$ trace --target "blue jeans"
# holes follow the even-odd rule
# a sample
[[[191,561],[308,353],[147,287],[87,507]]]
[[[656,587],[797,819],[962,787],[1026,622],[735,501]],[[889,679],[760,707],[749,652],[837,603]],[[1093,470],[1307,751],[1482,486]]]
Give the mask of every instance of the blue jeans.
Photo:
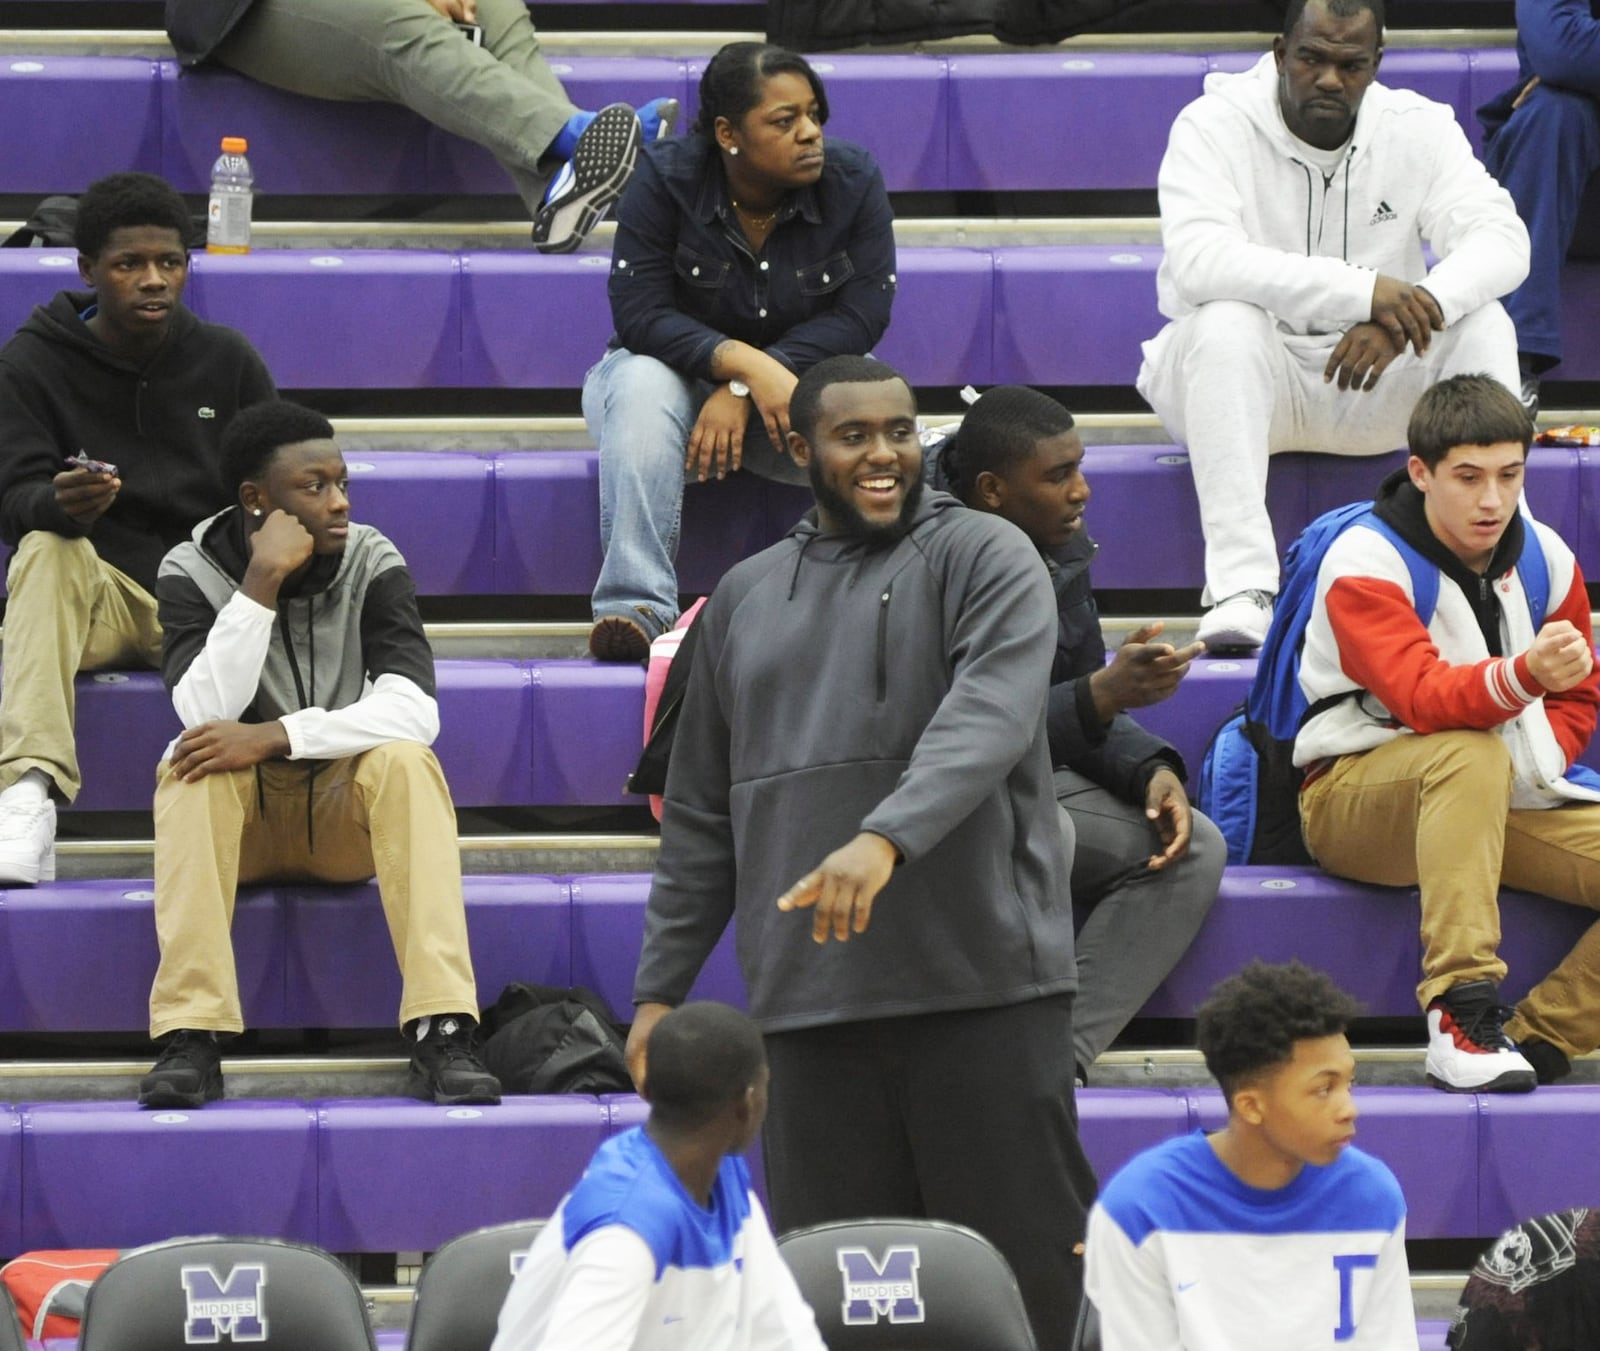
[[[679,612],[675,562],[680,534],[687,445],[701,406],[717,386],[709,381],[687,377],[657,359],[611,348],[586,374],[582,397],[583,415],[599,449],[599,489],[602,566],[591,601],[595,620],[620,615],[640,624],[651,638],[671,627]],[[745,439],[742,466],[766,478],[792,483],[806,483],[806,472],[772,447],[758,418],[753,416]]]
[[[1560,276],[1575,230],[1586,183],[1600,168],[1600,101],[1580,92],[1540,85],[1486,143],[1484,165],[1509,192],[1531,235],[1531,265],[1527,280],[1503,302],[1515,325],[1520,353],[1537,358],[1536,370],[1558,363],[1562,355]]]

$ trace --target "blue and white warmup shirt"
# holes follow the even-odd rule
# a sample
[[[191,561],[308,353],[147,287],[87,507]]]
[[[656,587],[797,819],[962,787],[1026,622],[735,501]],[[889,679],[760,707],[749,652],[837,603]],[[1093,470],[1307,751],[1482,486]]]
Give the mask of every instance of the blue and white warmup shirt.
[[[764,1212],[753,1192],[743,1158],[724,1157],[707,1208],[699,1205],[642,1127],[603,1143],[580,1180],[533,1243],[502,1308],[493,1351],[825,1351],[814,1320],[777,1248]]]
[[[1416,1351],[1418,1343],[1404,1247],[1405,1202],[1398,1184],[1385,1164],[1350,1146],[1328,1167],[1306,1166],[1288,1187],[1260,1190],[1244,1184],[1218,1159],[1203,1131],[1164,1142],[1134,1158],[1104,1188],[1089,1217],[1086,1254],[1086,1290],[1100,1312],[1104,1351],[1333,1351],[1337,1348]]]

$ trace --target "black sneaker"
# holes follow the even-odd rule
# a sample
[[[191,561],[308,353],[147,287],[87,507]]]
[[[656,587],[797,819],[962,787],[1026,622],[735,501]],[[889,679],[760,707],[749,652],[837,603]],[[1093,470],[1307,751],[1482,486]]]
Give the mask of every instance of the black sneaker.
[[[620,195],[633,169],[642,140],[642,129],[633,108],[623,102],[602,107],[579,137],[570,160],[564,164],[546,192],[545,200],[533,219],[532,240],[539,252],[562,253],[576,250]]]
[[[473,1046],[474,1019],[461,1013],[433,1016],[426,1036],[416,1041],[410,1061],[407,1091],[410,1096],[443,1105],[476,1104],[498,1104],[501,1099],[501,1084],[485,1067]]]
[[[1534,1069],[1539,1085],[1552,1083],[1570,1073],[1572,1067],[1570,1058],[1556,1046],[1540,1039],[1529,1038],[1519,1043],[1518,1050]]]
[[[138,1102],[143,1108],[198,1108],[223,1097],[224,1085],[220,1065],[220,1047],[211,1031],[181,1029],[167,1035],[154,1068],[141,1080]]]

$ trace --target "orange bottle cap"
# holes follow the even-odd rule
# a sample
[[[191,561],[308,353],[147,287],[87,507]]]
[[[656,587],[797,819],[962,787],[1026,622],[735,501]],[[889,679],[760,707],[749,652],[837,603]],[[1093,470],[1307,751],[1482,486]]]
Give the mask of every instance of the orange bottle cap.
[[[224,153],[235,154],[245,154],[248,149],[247,138],[230,136],[222,138],[221,149]]]

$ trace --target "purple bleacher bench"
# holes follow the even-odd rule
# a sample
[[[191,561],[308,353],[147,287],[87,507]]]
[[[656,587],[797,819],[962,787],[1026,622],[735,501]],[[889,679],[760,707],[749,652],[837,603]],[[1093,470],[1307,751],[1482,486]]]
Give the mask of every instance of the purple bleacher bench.
[[[45,55],[9,55],[0,57],[0,124],[8,128],[6,151],[0,171],[0,190],[9,193],[78,193],[103,175],[130,170],[161,172],[159,64],[147,58]],[[75,134],[70,128],[93,129],[90,134]],[[212,141],[211,160],[216,158],[217,142]]]
[[[150,879],[79,879],[0,891],[0,1032],[143,1031],[148,1025],[148,998],[158,961]],[[400,976],[375,881],[351,885],[277,884],[241,888],[231,931],[245,1023],[251,1028],[393,1027],[400,998]],[[464,876],[465,911],[480,1004],[487,1005],[513,980],[561,986],[588,981],[573,974],[574,916],[567,879],[510,874]]]
[[[28,1246],[22,1242],[22,1123],[20,1115],[12,1107],[0,1107],[0,1252],[17,1253]]]
[[[19,1109],[22,1120],[22,1246],[27,1248],[130,1247],[185,1234],[260,1233],[314,1243],[319,1241],[319,1136],[314,1112],[306,1103],[270,1101],[224,1101],[196,1111],[147,1112],[127,1101],[29,1104]]]
[[[332,1250],[386,1252],[435,1249],[450,1238],[477,1227],[550,1214],[609,1132],[609,1113],[593,1096],[552,1095],[507,1098],[498,1106],[448,1108],[406,1100],[376,1099],[325,1101],[315,1105],[320,1245]]]
[[[284,389],[458,387],[575,389],[604,350],[612,329],[604,290],[610,259],[600,252],[547,257],[533,252],[453,253],[418,250],[313,251],[264,249],[241,257],[195,256],[187,299],[198,315],[245,330]],[[1132,385],[1140,366],[1140,345],[1162,327],[1153,284],[1161,249],[1147,245],[1042,245],[994,248],[908,247],[900,250],[895,316],[877,352],[919,386],[1018,382],[1051,385]],[[0,332],[19,327],[31,307],[77,281],[71,250],[19,250],[0,253]],[[1565,269],[1567,355],[1559,371],[1565,380],[1600,378],[1600,327],[1583,322],[1600,302],[1600,262],[1569,261]]]

